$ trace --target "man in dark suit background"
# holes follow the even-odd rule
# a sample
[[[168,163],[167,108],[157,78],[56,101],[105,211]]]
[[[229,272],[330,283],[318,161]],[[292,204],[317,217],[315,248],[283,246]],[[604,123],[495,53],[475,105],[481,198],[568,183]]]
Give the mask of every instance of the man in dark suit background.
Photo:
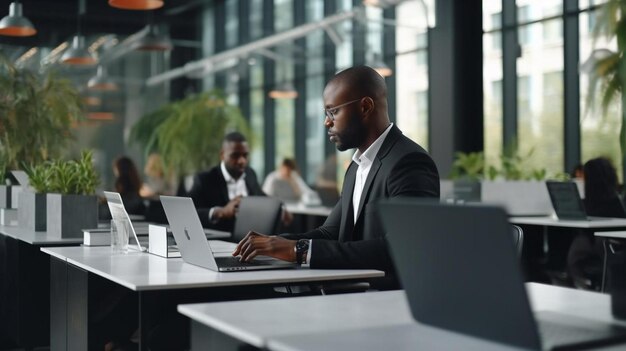
[[[272,236],[251,232],[239,243],[232,255],[241,256],[242,261],[247,261],[258,255],[266,255],[289,261],[307,264],[312,268],[364,268],[385,270],[387,278],[382,288],[395,288],[399,287],[388,249],[383,228],[374,205],[379,199],[398,197],[439,197],[439,178],[437,169],[433,161],[424,149],[403,135],[397,127],[390,123],[387,110],[387,91],[384,79],[369,66],[357,66],[341,72],[331,79],[324,89],[325,118],[323,123],[328,130],[329,140],[335,143],[339,151],[357,148],[352,161],[346,172],[341,197],[323,225],[307,233]],[[420,228],[415,228],[417,236]]]
[[[220,152],[221,163],[208,171],[198,173],[194,178],[193,185],[188,195],[193,199],[203,226],[220,230],[232,232],[234,226],[237,209],[242,197],[249,196],[264,196],[255,172],[248,166],[249,160],[249,147],[246,139],[240,132],[231,132],[225,136]]]

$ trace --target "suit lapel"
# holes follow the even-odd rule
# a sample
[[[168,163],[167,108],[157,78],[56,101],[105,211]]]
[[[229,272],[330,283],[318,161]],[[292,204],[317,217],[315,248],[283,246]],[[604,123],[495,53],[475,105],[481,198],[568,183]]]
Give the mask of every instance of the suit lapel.
[[[354,226],[354,218],[352,206],[352,197],[354,189],[357,165],[353,162],[352,162],[345,176],[341,199],[342,203],[342,221],[340,231],[340,236],[339,241],[342,242],[351,240]]]
[[[227,184],[223,174],[220,169],[218,173],[219,177],[218,176],[219,182],[222,184],[219,184],[218,189],[220,189],[220,193],[223,199],[225,199],[225,203],[227,203],[230,201]]]
[[[402,134],[398,128],[394,125],[389,132],[377,154],[373,161],[364,186],[362,191],[358,210],[357,221],[360,219],[361,213],[363,209],[370,192],[373,182],[382,164],[382,160],[388,153],[396,142],[398,138]],[[353,181],[354,184],[354,178]]]

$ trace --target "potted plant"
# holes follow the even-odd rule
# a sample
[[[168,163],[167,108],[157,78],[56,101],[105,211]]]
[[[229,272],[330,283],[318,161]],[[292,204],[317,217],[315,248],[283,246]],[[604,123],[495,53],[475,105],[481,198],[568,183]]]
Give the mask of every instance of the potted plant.
[[[193,174],[200,170],[205,169],[219,162],[219,152],[224,135],[230,130],[238,130],[245,134],[250,134],[246,122],[238,108],[228,104],[223,93],[219,89],[190,96],[179,101],[168,103],[157,110],[142,117],[133,127],[130,134],[130,140],[142,144],[146,155],[155,152],[160,154],[165,165],[179,177]]]
[[[82,228],[97,228],[98,214],[97,198],[95,194],[96,187],[99,183],[99,177],[93,165],[93,153],[89,151],[83,151],[79,160],[62,161],[58,160],[49,163],[48,192],[46,202],[47,233],[53,237],[72,238],[82,236]]]
[[[19,225],[27,229],[35,231],[45,231],[47,223],[46,218],[46,193],[48,189],[48,183],[50,175],[50,169],[46,163],[39,163],[41,164],[30,166],[23,166],[29,177],[30,187],[19,192],[19,203],[21,204],[18,209],[18,221]]]
[[[11,192],[11,186],[6,183],[6,170],[20,169],[22,164],[35,165],[52,158],[59,157],[72,138],[69,131],[73,122],[83,119],[83,104],[78,92],[67,79],[62,78],[50,71],[40,74],[24,69],[19,69],[6,58],[0,54],[0,170],[0,205],[2,205],[3,194]],[[10,207],[15,207],[12,200]]]
[[[32,167],[26,167],[32,191],[23,191],[20,197],[20,204],[26,204],[20,206],[18,213],[20,224],[37,231],[46,230],[52,236],[65,238],[70,237],[81,237],[83,228],[93,228],[97,226],[97,199],[94,192],[99,182],[99,177],[93,165],[91,151],[82,151],[80,159],[67,161],[59,160],[48,161]]]
[[[599,89],[600,95],[600,105],[602,109],[602,114],[606,115],[613,102],[617,101],[621,102],[621,123],[619,141],[622,163],[622,174],[626,176],[626,93],[623,88],[626,81],[626,33],[624,29],[626,25],[626,0],[608,0],[601,8],[599,17],[593,30],[593,35],[596,40],[601,38],[608,42],[617,41],[617,51],[614,52],[605,48],[594,50],[580,69],[590,74],[587,99],[587,113],[597,104],[595,92]]]

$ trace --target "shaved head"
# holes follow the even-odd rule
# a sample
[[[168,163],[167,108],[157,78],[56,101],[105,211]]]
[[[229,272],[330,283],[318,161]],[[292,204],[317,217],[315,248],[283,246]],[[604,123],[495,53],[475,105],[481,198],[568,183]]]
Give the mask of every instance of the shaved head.
[[[324,104],[326,116],[324,124],[327,129],[330,141],[334,143],[339,151],[356,148],[363,152],[390,125],[387,103],[387,90],[384,78],[372,68],[367,66],[356,66],[337,73],[327,84],[323,93]]]
[[[384,101],[386,106],[387,90],[384,78],[377,72],[369,66],[356,66],[344,70],[336,74],[327,84],[337,84],[343,86],[349,86],[355,98],[366,96],[368,96],[380,103],[380,101]]]

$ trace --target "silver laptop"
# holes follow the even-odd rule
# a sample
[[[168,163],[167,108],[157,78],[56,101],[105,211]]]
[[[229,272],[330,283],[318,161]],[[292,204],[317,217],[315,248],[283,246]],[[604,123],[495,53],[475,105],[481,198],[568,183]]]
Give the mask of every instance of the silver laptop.
[[[546,184],[552,205],[556,215],[561,220],[579,220],[583,221],[602,220],[607,220],[609,217],[600,217],[588,216],[585,209],[584,204],[580,196],[576,183],[572,182],[547,181]]]
[[[147,223],[145,227],[143,226],[136,228],[124,207],[122,199],[119,193],[113,192],[104,191],[104,193],[111,215],[114,220],[127,220],[130,224],[133,239],[135,239],[136,245],[129,244],[129,248],[141,251],[145,251],[148,249],[141,245],[139,240],[137,231],[144,231],[145,229],[145,234],[148,234],[148,230]]]
[[[297,267],[297,264],[267,257],[260,257],[255,259],[250,262],[241,262],[239,259],[228,254],[223,256],[216,256],[204,232],[195,207],[191,198],[186,197],[160,196],[163,207],[171,229],[182,257],[185,262],[215,271],[224,272],[251,270],[280,269]]]
[[[525,349],[577,349],[626,341],[626,328],[603,322],[548,311],[532,312],[524,285],[522,273],[506,213],[502,208],[483,206],[460,206],[421,202],[415,199],[396,199],[380,202],[379,209],[394,263],[407,296],[413,317],[421,323]]]

